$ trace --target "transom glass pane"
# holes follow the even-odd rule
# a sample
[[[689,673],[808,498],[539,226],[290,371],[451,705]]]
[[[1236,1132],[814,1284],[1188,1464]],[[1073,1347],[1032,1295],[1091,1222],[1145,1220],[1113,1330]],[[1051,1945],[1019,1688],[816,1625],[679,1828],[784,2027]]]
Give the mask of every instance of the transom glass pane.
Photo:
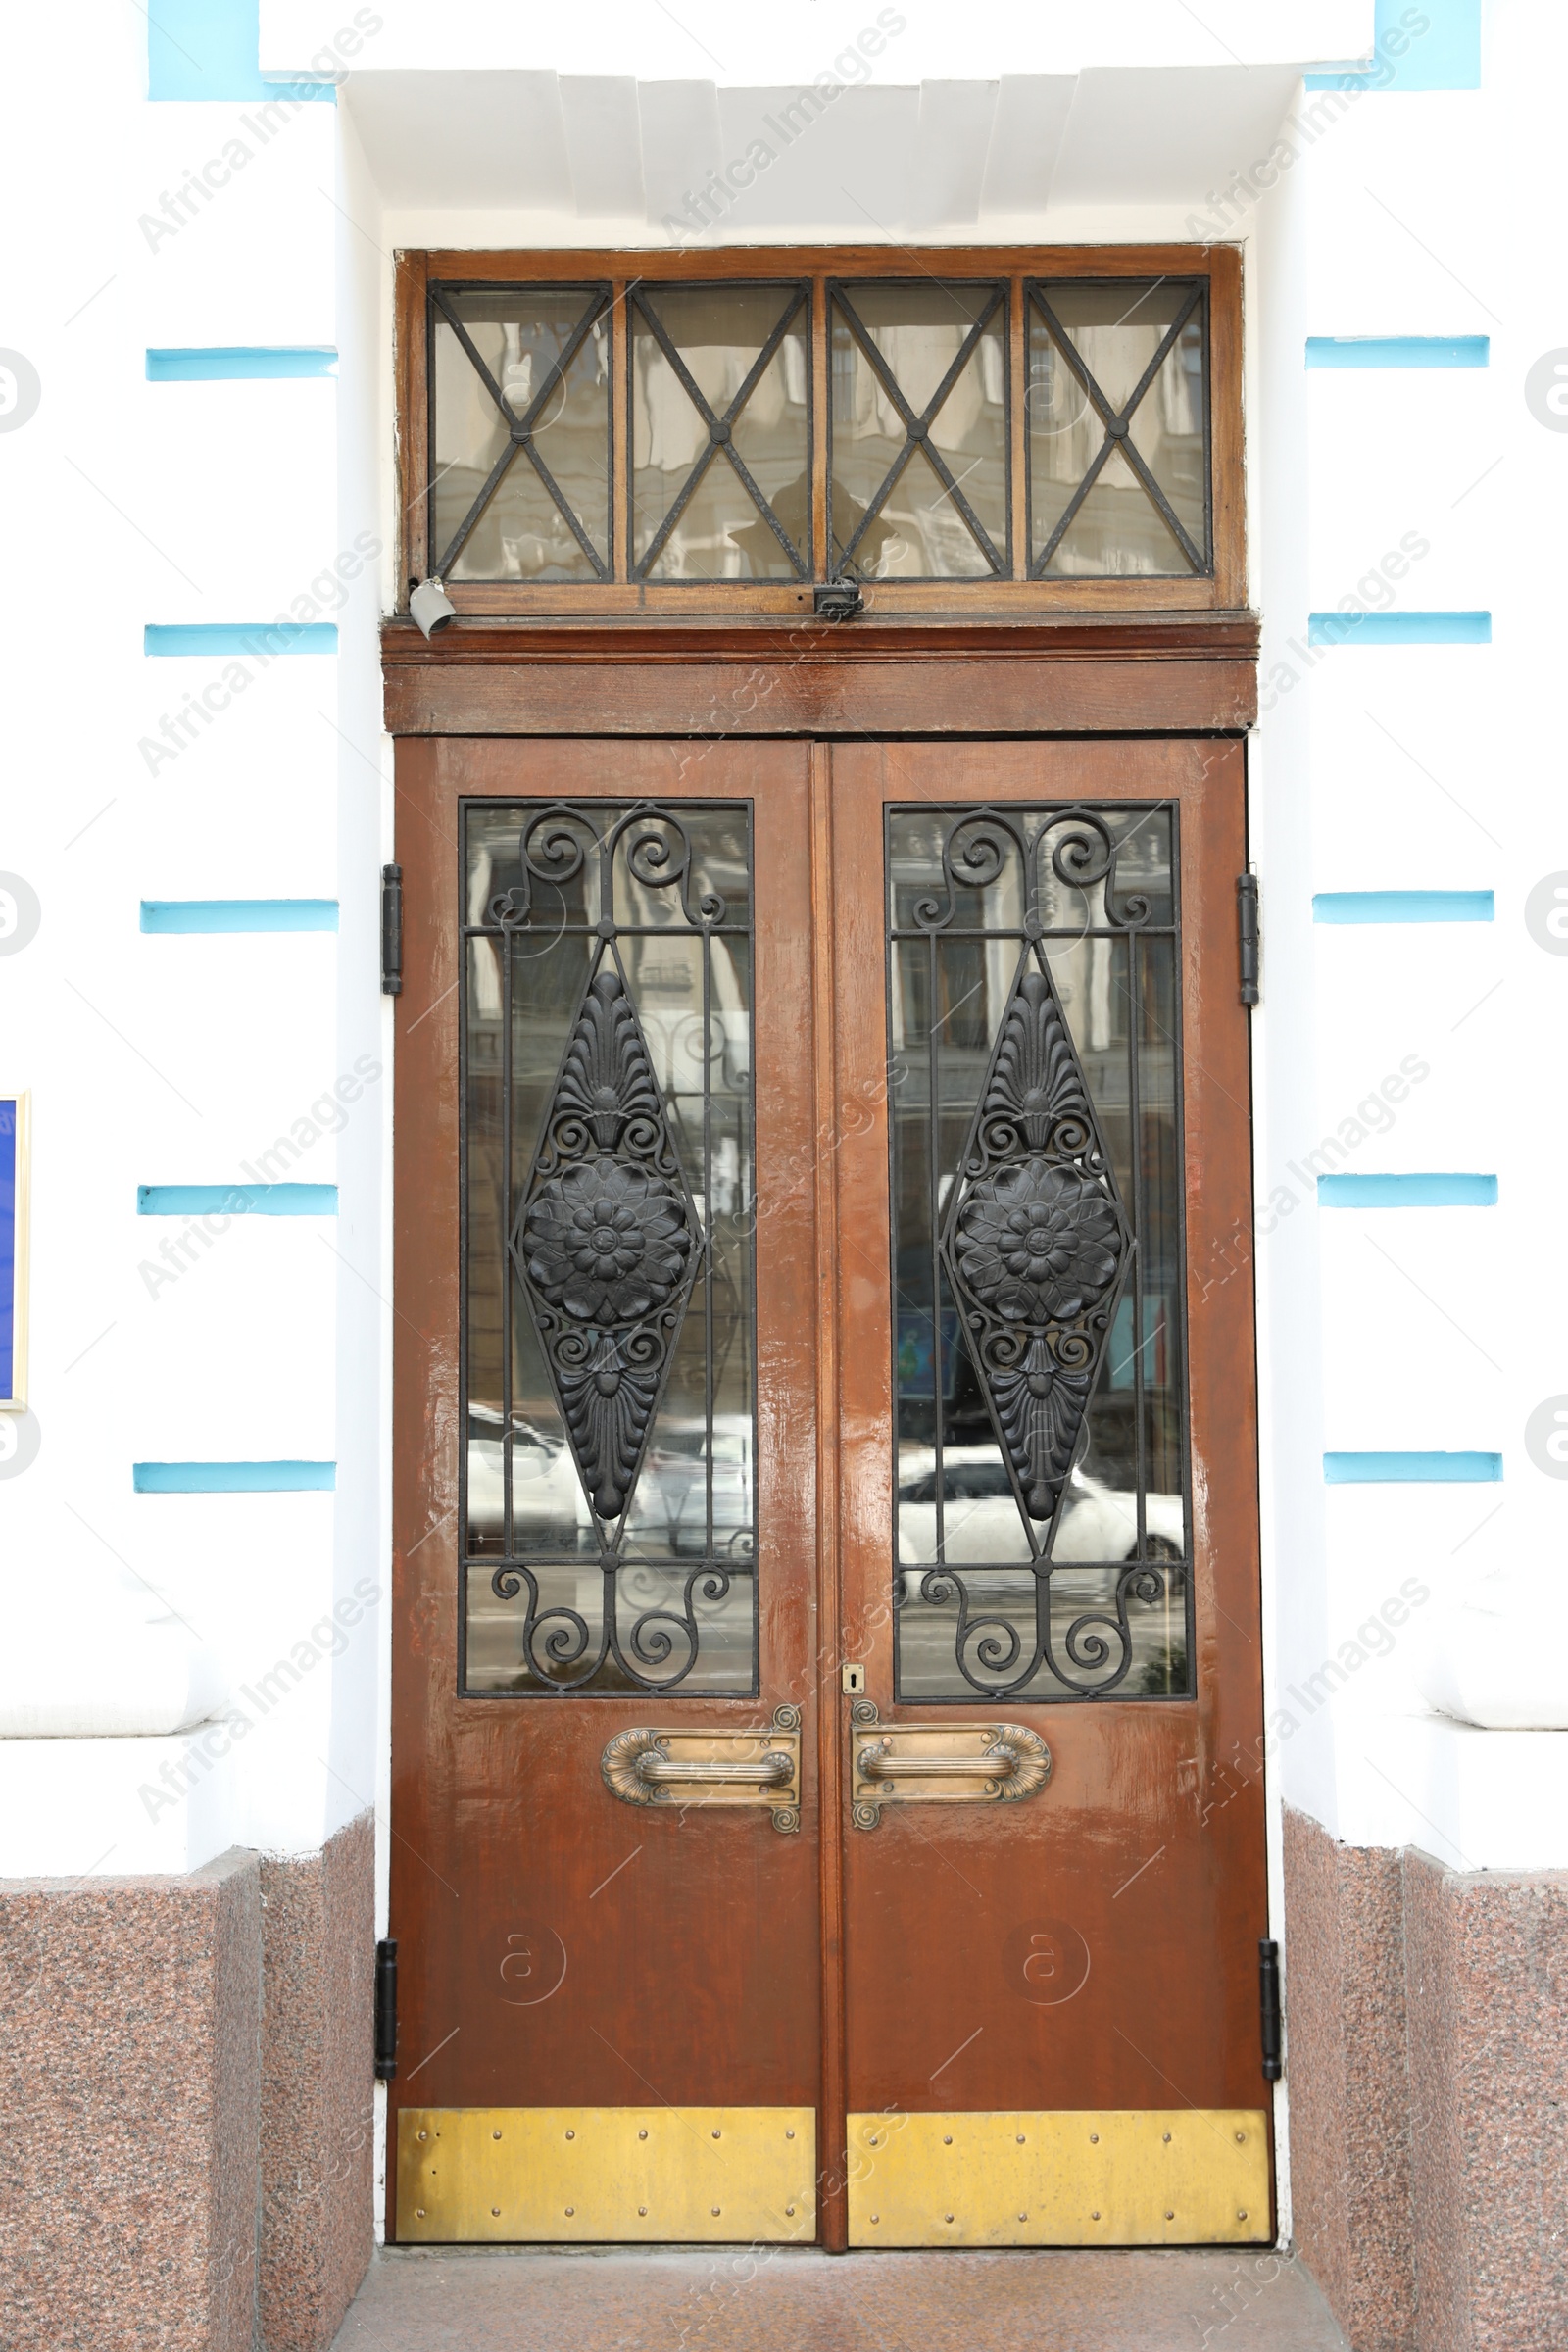
[[[1031,571],[1035,576],[1177,575],[1205,571],[1210,563],[1207,488],[1206,330],[1200,280],[1065,280],[1032,288],[1028,304],[1028,440]]]
[[[902,1700],[1178,1695],[1190,1693],[1175,816],[1172,807],[1030,808],[890,808],[887,839],[894,1283],[896,1288],[896,1695]]]
[[[830,510],[833,576],[865,579],[987,577],[1008,568],[1007,303],[1004,286],[902,281],[835,286],[832,297]]]
[[[436,289],[432,317],[432,570],[455,580],[587,581],[610,574],[610,411],[611,356],[608,288],[537,287],[514,289]]]
[[[633,546],[636,575],[654,580],[800,579],[810,573],[808,295],[803,286],[639,287],[628,299],[632,390]]]
[[[756,1439],[754,1349],[750,808],[744,805],[598,802],[469,806],[465,818],[466,956],[465,1071],[466,1689],[526,1693],[558,1689],[752,1693],[756,1687]]]

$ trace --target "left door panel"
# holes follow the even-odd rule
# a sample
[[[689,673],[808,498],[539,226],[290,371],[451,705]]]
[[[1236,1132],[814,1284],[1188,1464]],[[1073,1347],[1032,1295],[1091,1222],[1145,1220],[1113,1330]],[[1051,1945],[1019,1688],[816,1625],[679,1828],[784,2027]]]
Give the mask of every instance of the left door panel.
[[[389,2104],[388,2235],[413,2239],[808,2240],[813,2237],[819,1963],[815,1720],[814,1270],[808,752],[806,747],[431,740],[399,743],[397,836],[405,879],[405,988],[396,1009],[393,1770],[390,1924],[401,1961],[399,2066]]]

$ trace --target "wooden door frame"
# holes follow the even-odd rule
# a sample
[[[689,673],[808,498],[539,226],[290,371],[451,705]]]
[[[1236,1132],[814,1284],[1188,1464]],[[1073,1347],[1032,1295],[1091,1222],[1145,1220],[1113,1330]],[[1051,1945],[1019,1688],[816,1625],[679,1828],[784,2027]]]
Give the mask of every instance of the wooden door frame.
[[[388,619],[382,631],[385,728],[395,737],[670,738],[689,741],[694,762],[715,742],[775,738],[1127,736],[1241,737],[1256,721],[1258,622],[1250,612],[1178,613],[857,622],[503,621],[464,616],[428,643],[411,621]],[[818,1135],[832,1135],[837,1114],[833,926],[828,911],[832,824],[827,758],[812,754],[810,782],[814,1093]],[[822,1965],[820,2152],[841,2148],[845,2100],[841,1839],[823,1836],[819,1857]],[[819,1154],[815,1196],[819,1239],[818,1398],[838,1392],[838,1319],[830,1296],[837,1185],[831,1152]],[[818,1789],[823,1822],[842,1815],[843,1743],[837,1707],[818,1706]],[[818,1514],[818,1623],[841,1621],[838,1508]],[[848,2244],[845,2169],[831,2154],[820,2165],[819,2244],[840,2252]],[[832,1413],[817,1414],[817,1493],[838,1494],[837,1434]],[[399,1720],[393,1709],[393,1787]]]

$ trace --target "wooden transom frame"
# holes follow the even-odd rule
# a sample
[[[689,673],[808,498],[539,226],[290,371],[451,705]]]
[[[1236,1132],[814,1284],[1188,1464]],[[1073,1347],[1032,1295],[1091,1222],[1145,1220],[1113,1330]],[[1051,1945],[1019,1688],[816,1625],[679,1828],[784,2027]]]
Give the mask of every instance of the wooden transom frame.
[[[817,549],[826,544],[829,289],[836,280],[1000,280],[1008,286],[1012,577],[875,583],[864,588],[866,616],[1086,614],[1239,611],[1247,602],[1243,481],[1242,280],[1240,249],[1221,245],[886,247],[873,245],[686,250],[403,251],[397,256],[396,368],[400,467],[399,612],[431,565],[428,290],[431,281],[482,286],[609,283],[617,314],[634,284],[808,281],[812,312],[812,526]],[[1032,280],[1162,277],[1206,278],[1208,297],[1212,570],[1201,575],[1028,578],[1025,430],[1026,287]],[[812,582],[652,582],[629,577],[622,445],[629,406],[627,335],[612,335],[611,517],[613,578],[602,583],[447,582],[459,614],[491,617],[794,617],[812,612]]]

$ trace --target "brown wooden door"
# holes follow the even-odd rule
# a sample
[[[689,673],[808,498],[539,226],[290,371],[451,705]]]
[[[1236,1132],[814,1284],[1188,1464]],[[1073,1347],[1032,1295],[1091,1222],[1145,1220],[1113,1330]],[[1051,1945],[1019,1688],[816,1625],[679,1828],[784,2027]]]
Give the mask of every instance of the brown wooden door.
[[[1251,1290],[1236,1241],[1250,1230],[1248,1037],[1236,977],[1235,879],[1246,865],[1242,747],[1190,742],[842,746],[834,754],[837,1058],[841,1099],[874,1108],[846,1127],[838,1161],[839,1428],[845,1652],[867,1670],[858,1745],[928,1754],[965,1747],[959,1727],[1021,1725],[1050,1750],[1050,1780],[1023,1802],[958,1779],[963,1801],[899,1800],[943,1785],[852,1776],[845,1866],[846,2038],[853,2243],[1266,2239],[1271,2230],[1258,2024],[1257,1939],[1266,1933]],[[1078,1135],[1054,1194],[1048,1123],[1016,1115],[1031,1085],[1067,1103],[1074,1080],[1027,1058],[1056,999],[1088,1090],[1091,1119],[1130,1228],[1084,1423],[1053,1470],[1049,1418],[1032,1445],[1016,1409],[1032,1311],[1089,1301],[1037,1348],[1060,1388],[1075,1329],[1096,1348],[1096,1283],[1116,1242],[1094,1187],[1088,1228],[1058,1213],[1097,1143]],[[1054,1568],[1037,1580],[1020,1503],[1036,1474]],[[914,1726],[921,1740],[887,1740],[876,1726]],[[1046,1246],[1026,1263],[1032,1214]]]
[[[398,1007],[392,1930],[401,1949],[399,2066],[389,2104],[389,2232],[399,2238],[809,2239],[873,2244],[1245,2239],[1269,2235],[1255,1946],[1266,1921],[1256,1775],[1215,1781],[1236,1746],[1255,1757],[1259,1702],[1250,1282],[1213,1276],[1249,1216],[1247,1038],[1237,994],[1233,883],[1245,860],[1241,747],[1212,741],[836,746],[433,739],[398,747],[407,986]],[[1025,945],[1072,1035],[1107,1167],[1072,1244],[1098,1418],[1054,1441],[1069,1469],[1007,1440],[995,1371],[954,1366],[972,1275],[943,1273],[990,1213],[959,1166],[1015,1001]],[[1033,911],[988,873],[970,813],[993,807],[1062,858]],[[1107,1521],[1092,1564],[1039,1576],[1040,1531]],[[1007,1688],[1039,1584],[1057,1664]],[[933,878],[992,910],[934,948]],[[999,1780],[966,1769],[1004,1725],[1026,1736]],[[1103,839],[1120,859],[1107,900],[1078,888]],[[923,1116],[930,1150],[924,1238],[909,1135]],[[953,1778],[897,1776],[910,1753],[957,1755]],[[921,1113],[933,1019],[952,1047]],[[1106,1608],[1130,1641],[1128,1672],[1112,1673]],[[861,1770],[869,1740],[896,1769],[873,1785]],[[956,1646],[960,1608],[991,1626]]]

